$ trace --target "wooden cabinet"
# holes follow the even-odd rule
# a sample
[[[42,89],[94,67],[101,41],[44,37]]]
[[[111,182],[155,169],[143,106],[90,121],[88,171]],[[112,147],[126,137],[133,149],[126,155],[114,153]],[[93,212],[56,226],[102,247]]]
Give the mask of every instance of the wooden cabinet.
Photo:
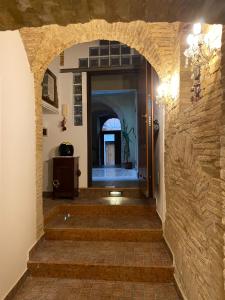
[[[53,160],[53,198],[57,198],[61,197],[66,198],[73,198],[77,196],[78,196],[79,182],[79,177],[80,173],[79,168],[79,158],[77,157],[54,157]]]

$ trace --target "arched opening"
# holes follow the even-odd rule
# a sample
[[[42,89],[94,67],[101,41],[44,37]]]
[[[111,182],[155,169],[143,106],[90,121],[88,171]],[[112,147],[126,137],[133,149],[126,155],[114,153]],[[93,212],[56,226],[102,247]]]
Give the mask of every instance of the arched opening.
[[[102,161],[104,162],[104,167],[109,166],[114,167],[120,165],[121,165],[121,123],[119,119],[117,118],[112,118],[108,116],[107,119],[102,126],[101,131],[102,138],[101,139],[101,147],[103,150],[103,157]]]
[[[44,162],[44,192],[51,192],[58,188],[51,184],[60,179],[54,179],[54,156],[58,155],[58,146],[63,142],[71,143],[74,147],[74,156],[79,157],[79,167],[81,174],[79,181],[79,188],[85,188],[101,184],[102,187],[112,186],[139,186],[139,182],[143,181],[143,191],[149,196],[153,196],[154,158],[152,124],[147,128],[144,116],[151,115],[150,119],[153,120],[153,103],[155,95],[153,88],[156,72],[136,50],[120,42],[104,40],[98,40],[92,42],[75,45],[66,49],[50,63],[44,77],[42,97],[44,101],[44,113],[43,124],[47,131],[53,133],[53,137],[45,136],[43,148]],[[58,96],[58,107],[51,109],[54,104],[46,105],[46,100],[43,96],[45,89],[45,79],[47,75],[53,89],[51,93],[53,98],[56,92]],[[111,118],[118,118],[121,130],[116,130],[112,128],[110,132],[105,133],[104,123]],[[116,174],[105,178],[100,175],[98,179],[96,174],[101,174],[103,168],[110,167]],[[51,114],[45,110],[52,110]],[[55,92],[53,86],[57,86]],[[151,99],[147,96],[151,94]]]
[[[119,119],[117,118],[110,118],[106,120],[102,127],[102,131],[121,131],[121,123]]]
[[[43,156],[42,151],[43,145],[41,136],[42,136],[43,127],[41,106],[42,100],[42,87],[41,85],[45,71],[53,59],[58,55],[73,45],[100,39],[116,40],[136,49],[141,54],[151,63],[161,78],[167,77],[171,73],[174,60],[171,44],[168,40],[166,47],[170,50],[167,52],[161,52],[160,49],[164,49],[166,43],[160,44],[161,39],[157,41],[158,24],[154,24],[150,25],[142,22],[137,21],[129,23],[108,23],[102,20],[93,20],[88,23],[82,24],[72,24],[65,27],[61,27],[56,25],[46,26],[40,30],[38,29],[29,29],[25,28],[20,30],[28,55],[32,70],[34,74],[35,86],[36,110],[36,182],[37,232],[37,237],[41,236],[43,229],[43,205],[42,190],[44,173],[43,172]],[[174,36],[174,32],[178,32],[179,27],[179,23],[171,24],[160,24],[160,28],[164,28],[165,36]],[[31,30],[35,36],[35,40],[30,39]]]

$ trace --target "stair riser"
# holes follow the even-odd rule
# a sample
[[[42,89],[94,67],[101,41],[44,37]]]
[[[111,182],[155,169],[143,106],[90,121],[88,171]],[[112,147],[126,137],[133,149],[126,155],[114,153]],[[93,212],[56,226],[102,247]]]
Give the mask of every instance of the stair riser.
[[[91,199],[96,199],[105,197],[109,197],[109,192],[112,191],[122,191],[122,197],[137,199],[143,199],[144,197],[139,188],[121,188],[117,187],[119,188],[94,188],[80,189],[79,196],[80,198]]]
[[[155,206],[130,206],[108,205],[61,205],[58,209],[58,210],[61,214],[65,214],[69,213],[72,215],[80,215],[91,216],[95,215],[104,216],[109,216],[113,215],[122,216],[126,215],[133,216],[156,216],[156,210]]]
[[[162,230],[137,230],[133,229],[129,230],[115,229],[117,230],[109,229],[111,230],[105,229],[96,230],[92,229],[90,230],[88,229],[45,229],[45,239],[50,240],[64,240],[87,241],[113,241],[136,242],[153,242],[162,241],[163,237],[162,236]]]
[[[49,277],[72,278],[82,279],[105,280],[121,281],[142,282],[152,282],[156,283],[173,282],[173,267],[134,267],[108,266],[88,265],[66,264],[43,263],[29,262],[28,267],[29,271],[32,276],[43,277]]]

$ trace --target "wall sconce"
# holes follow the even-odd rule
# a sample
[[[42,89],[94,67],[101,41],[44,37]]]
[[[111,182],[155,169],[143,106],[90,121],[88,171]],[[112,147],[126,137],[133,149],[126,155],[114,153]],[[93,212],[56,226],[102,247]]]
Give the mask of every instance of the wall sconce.
[[[186,58],[186,62],[185,66],[187,67],[190,61],[193,69],[192,78],[194,81],[191,91],[193,94],[191,98],[192,102],[198,101],[201,97],[201,79],[200,81],[201,73],[201,67],[205,66],[208,67],[210,60],[217,56],[219,51],[221,47],[222,25],[214,25],[210,26],[210,30],[204,34],[202,32],[202,27],[201,23],[197,23],[193,25],[193,33],[188,35],[187,40],[189,47],[183,52]]]
[[[66,122],[68,115],[68,104],[63,104],[62,107],[62,112],[63,120],[61,122],[62,131],[63,131],[67,130],[66,123]]]
[[[159,86],[157,90],[157,94],[156,99],[157,104],[162,105],[168,105],[174,103],[174,101],[178,98],[179,90],[179,76],[178,74],[174,74],[171,78],[170,80],[166,80],[162,82]]]
[[[192,66],[196,66],[200,67],[203,66],[208,65],[210,60],[218,54],[218,52],[221,47],[222,25],[214,25],[210,26],[210,30],[204,34],[202,32],[202,27],[201,23],[197,23],[193,25],[193,33],[188,35],[187,42],[189,46],[184,52],[186,59],[186,66],[188,66],[190,60]]]

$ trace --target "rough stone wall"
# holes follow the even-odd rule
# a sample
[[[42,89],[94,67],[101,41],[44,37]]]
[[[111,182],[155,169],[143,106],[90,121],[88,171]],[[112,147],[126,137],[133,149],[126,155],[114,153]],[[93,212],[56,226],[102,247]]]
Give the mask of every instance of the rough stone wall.
[[[15,29],[26,26],[31,27],[53,24],[65,25],[79,22],[84,23],[94,19],[103,19],[109,22],[128,22],[138,20],[150,22],[173,22],[177,21],[188,22],[193,22],[204,17],[205,22],[213,24],[218,23],[225,24],[225,9],[224,0],[200,0],[196,1],[178,0],[127,0],[116,0],[112,1],[106,0],[81,0],[77,1],[67,0],[9,0],[0,0],[0,30]]]
[[[222,114],[221,122],[220,141],[220,147],[221,145],[220,152],[220,174],[221,182],[222,196],[221,194],[222,200],[222,221],[224,232],[224,237],[223,235],[224,241],[224,246],[225,244],[225,27],[223,27],[222,43],[222,47],[221,52],[222,52],[221,63],[221,79],[223,96],[221,112]],[[224,269],[223,273],[224,277],[224,290],[225,288],[225,245],[224,248],[224,261],[223,259],[224,264],[223,269]]]
[[[65,49],[70,47],[75,44],[101,39],[113,40],[117,40],[126,44],[138,50],[153,66],[161,77],[167,77],[170,73],[173,67],[173,62],[174,56],[173,49],[176,38],[180,27],[179,23],[169,24],[166,23],[152,24],[145,23],[140,21],[128,23],[116,23],[110,24],[104,21],[92,21],[85,24],[72,24],[65,27],[54,25],[37,28],[24,28],[20,30],[21,35],[27,52],[32,71],[34,74],[35,85],[36,117],[36,188],[37,193],[36,197],[37,217],[37,237],[41,236],[43,232],[43,225],[42,180],[42,127],[41,84],[44,73],[51,61]]]
[[[165,150],[166,201],[167,205],[165,228],[164,234],[174,255],[175,273],[176,278],[188,299],[193,300],[207,299],[220,300],[224,299],[223,258],[223,241],[224,227],[222,223],[222,193],[220,173],[220,164],[221,122],[224,118],[222,114],[223,93],[221,81],[220,59],[212,61],[209,71],[202,71],[202,98],[196,103],[191,104],[190,95],[190,76],[189,71],[184,69],[184,64],[181,57],[180,73],[181,85],[180,99],[177,104],[169,108],[166,115]],[[183,43],[181,38],[181,55],[183,55]]]

